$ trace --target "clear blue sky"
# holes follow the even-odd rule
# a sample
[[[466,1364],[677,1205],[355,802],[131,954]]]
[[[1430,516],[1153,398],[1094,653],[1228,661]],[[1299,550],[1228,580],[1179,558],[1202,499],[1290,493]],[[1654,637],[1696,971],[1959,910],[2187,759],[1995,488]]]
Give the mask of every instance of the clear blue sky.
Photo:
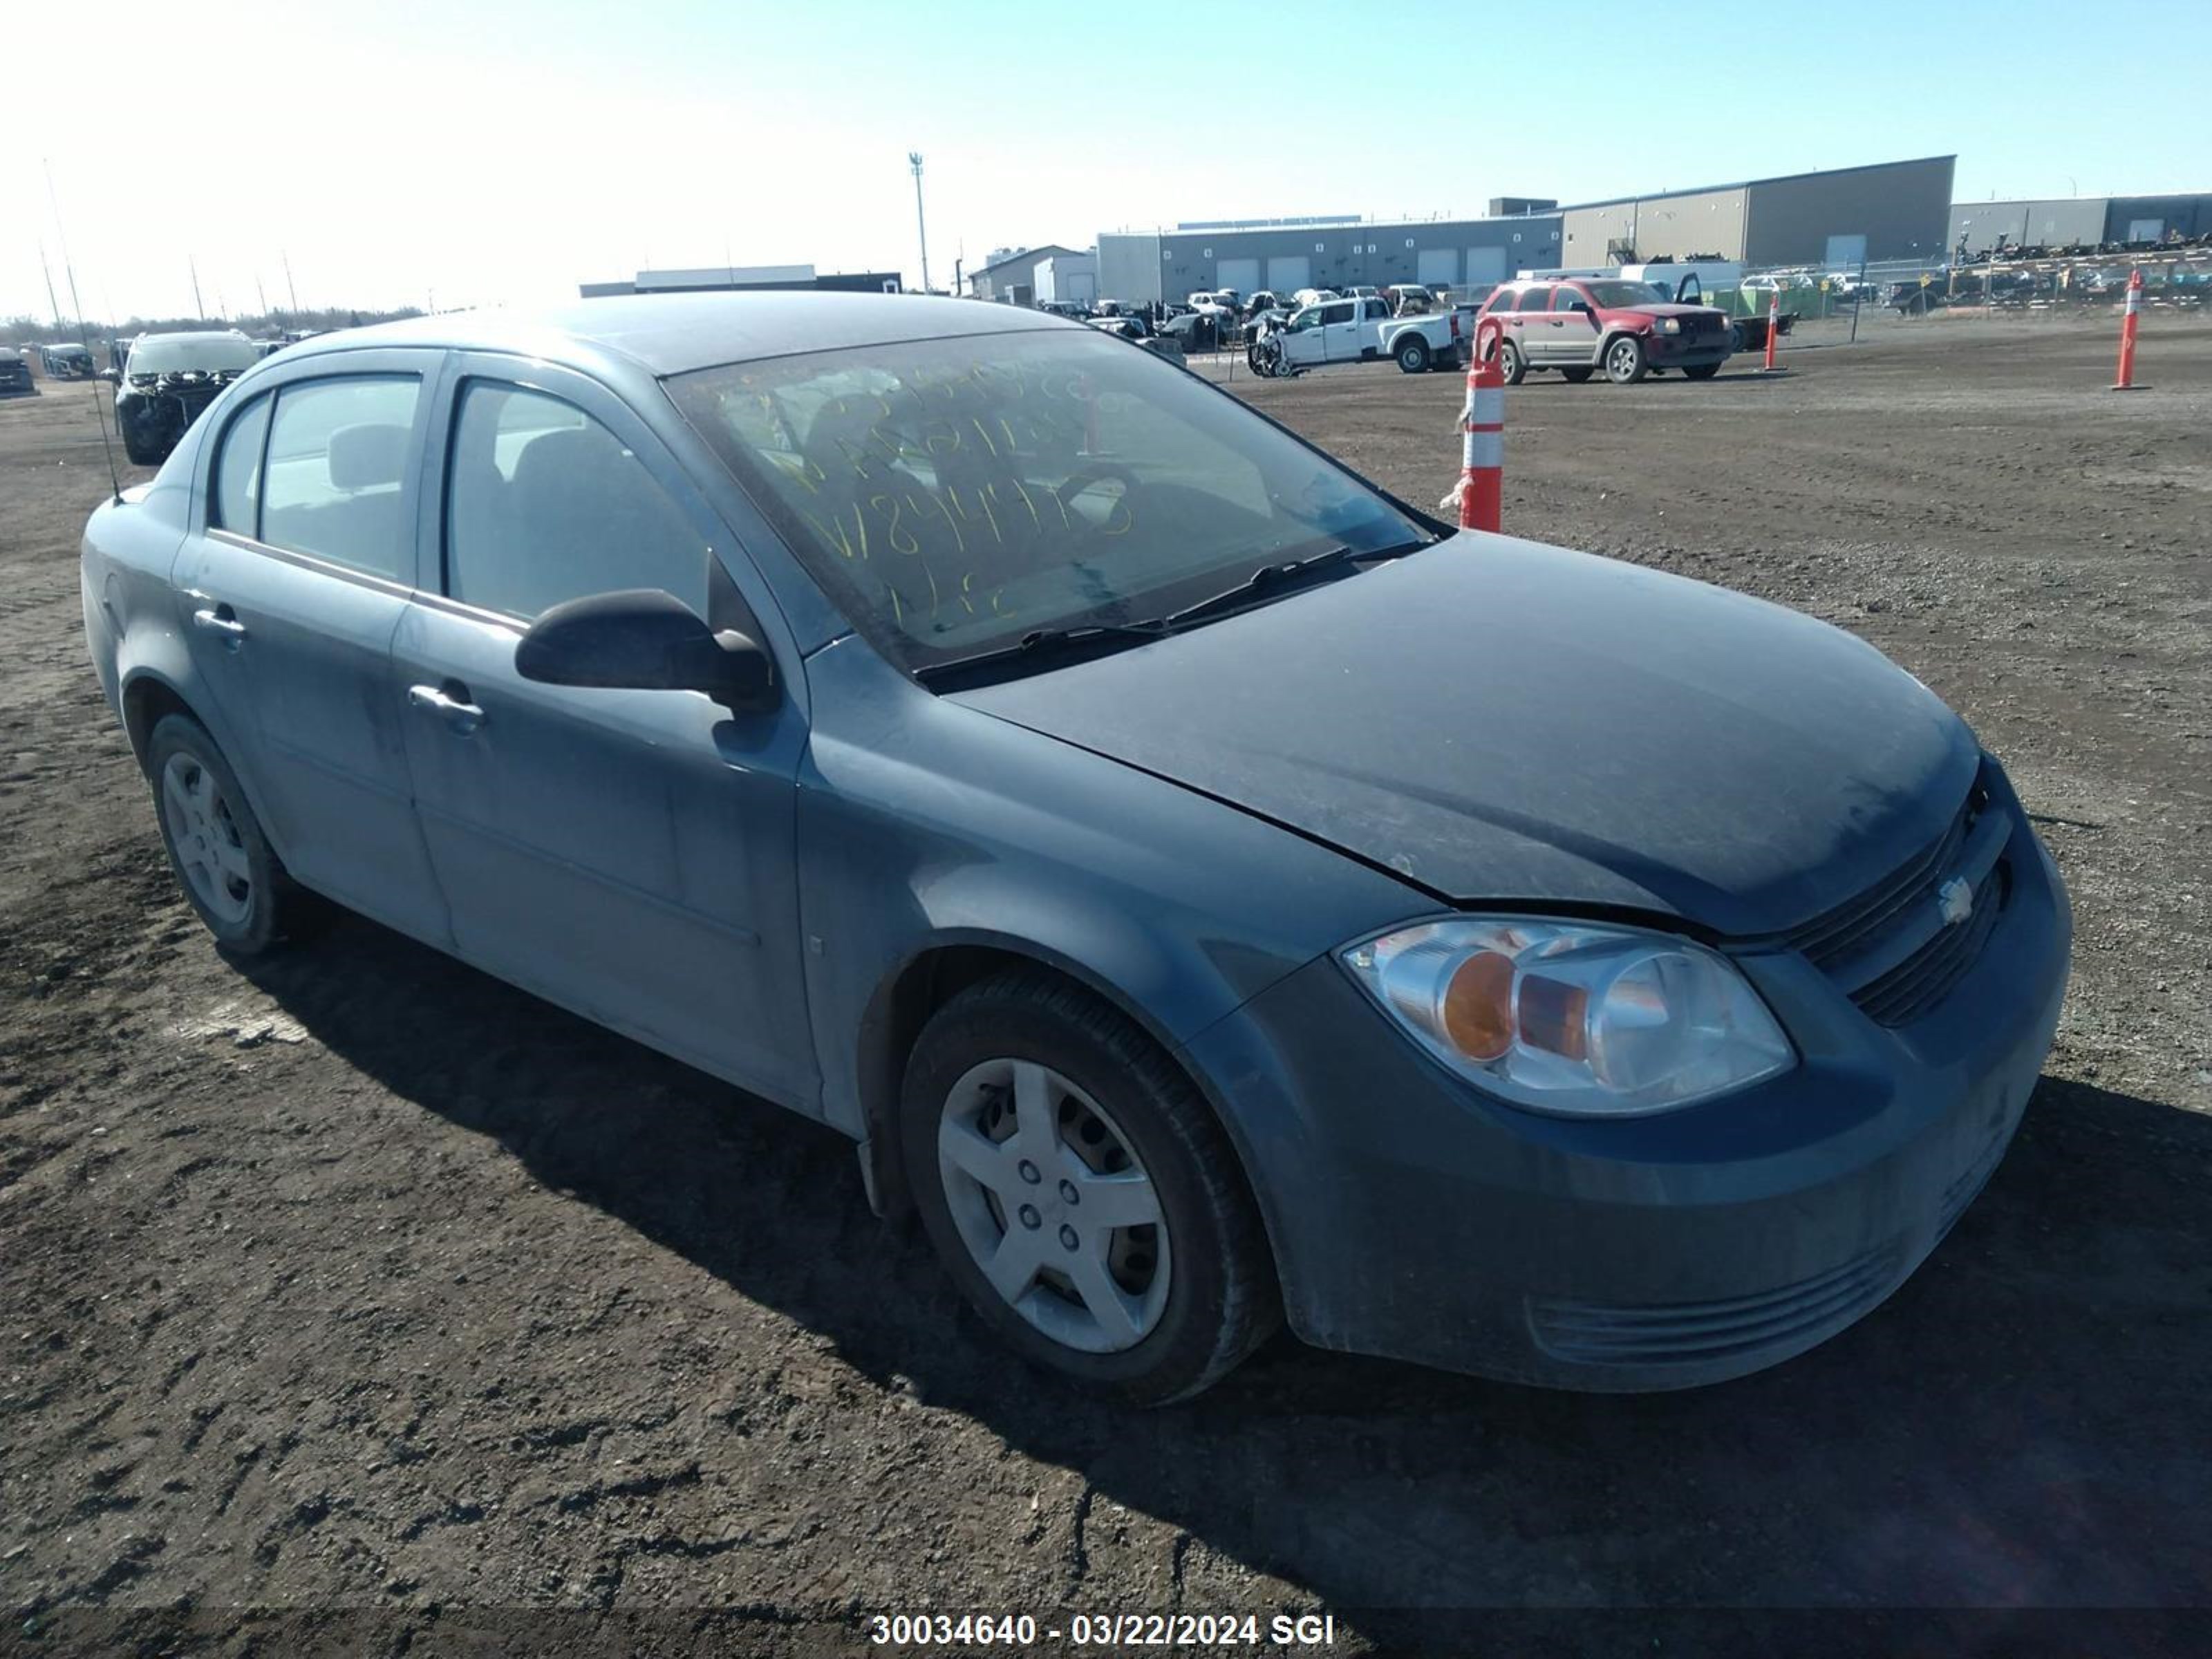
[[[1960,198],[2212,190],[2212,133],[2200,81],[2212,57],[2212,0],[1873,6],[1616,3],[1494,7],[1216,3],[1190,7],[939,3],[759,4],[757,0],[446,0],[350,6],[126,0],[95,11],[41,6],[11,33],[11,104],[0,110],[0,314],[48,313],[39,243],[54,262],[64,229],[88,313],[190,311],[192,266],[210,309],[283,302],[286,256],[302,305],[544,301],[646,265],[793,263],[920,274],[908,150],[925,153],[931,275],[939,286],[1000,245],[1088,244],[1099,230],[1218,216],[1471,213],[1503,193],[1577,199],[1955,151]],[[1573,74],[1537,81],[1514,72],[1521,60]],[[40,162],[50,161],[62,210],[58,228]],[[1622,61],[1650,75],[1623,92]]]

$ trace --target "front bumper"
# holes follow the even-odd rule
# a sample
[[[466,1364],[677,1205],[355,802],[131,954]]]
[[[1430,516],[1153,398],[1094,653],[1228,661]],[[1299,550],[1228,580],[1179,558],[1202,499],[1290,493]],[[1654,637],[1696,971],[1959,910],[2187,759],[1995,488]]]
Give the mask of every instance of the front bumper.
[[[1645,337],[1647,362],[1656,368],[1688,368],[1723,362],[1733,351],[1732,341],[1726,327],[1717,331],[1691,335],[1668,335],[1656,331]]]
[[[1271,1234],[1291,1327],[1307,1341],[1516,1381],[1586,1390],[1662,1389],[1723,1381],[1791,1358],[1853,1323],[1909,1277],[1982,1188],[2011,1139],[2051,1040],[2067,977],[2072,925],[2063,885],[2013,800],[2012,892],[1978,961],[1940,1004],[1908,1027],[1877,1025],[1802,957],[1780,951],[1737,958],[1797,1043],[1801,1066],[1774,1082],[1677,1113],[1611,1122],[1536,1116],[1482,1097],[1419,1054],[1327,957],[1309,964],[1188,1045],[1239,1139]]]

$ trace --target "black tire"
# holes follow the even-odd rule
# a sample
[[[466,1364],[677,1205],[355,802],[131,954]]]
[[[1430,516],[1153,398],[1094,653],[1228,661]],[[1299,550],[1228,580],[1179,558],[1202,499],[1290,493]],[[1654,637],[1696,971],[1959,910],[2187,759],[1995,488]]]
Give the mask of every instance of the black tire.
[[[157,722],[148,743],[145,764],[162,839],[181,889],[222,950],[240,956],[259,956],[283,940],[300,939],[318,929],[330,915],[328,903],[294,884],[274,854],[232,769],[207,731],[189,715],[173,714]],[[206,874],[196,875],[186,850],[192,829],[177,819],[164,781],[173,762],[207,776],[219,808],[214,815],[224,830],[230,848],[244,856],[244,882],[226,884],[225,891],[235,902],[240,884],[246,889],[239,910],[228,913],[202,890]]]
[[[131,464],[140,466],[156,466],[166,459],[168,451],[149,434],[144,433],[139,422],[118,419],[118,424],[123,447]]]
[[[1685,367],[1682,371],[1686,377],[1694,380],[1710,380],[1717,375],[1722,366],[1719,362]]]
[[[1395,349],[1394,356],[1401,372],[1410,374],[1425,373],[1431,366],[1431,350],[1425,337],[1416,335],[1407,337]]]
[[[901,1105],[902,1152],[916,1208],[937,1254],[973,1309],[1001,1340],[1031,1363],[1127,1404],[1157,1407],[1194,1396],[1222,1378],[1275,1330],[1282,1316],[1271,1254],[1232,1146],[1196,1086],[1138,1026],[1079,988],[1039,970],[1009,970],[962,990],[929,1020],[908,1060]],[[938,1151],[940,1123],[957,1086],[974,1068],[998,1059],[1033,1061],[1060,1073],[1103,1106],[1155,1189],[1174,1266],[1158,1322],[1133,1346],[1114,1352],[1085,1352],[1047,1336],[998,1293],[976,1263],[954,1218]]]
[[[1607,342],[1603,349],[1603,361],[1607,378],[1616,385],[1627,385],[1640,382],[1649,372],[1648,357],[1642,342],[1633,334],[1622,334]]]
[[[1564,368],[1559,371],[1564,380],[1571,384],[1584,384],[1592,378],[1595,372],[1593,368],[1588,366]]]
[[[1498,344],[1498,358],[1504,382],[1508,386],[1517,386],[1522,383],[1528,371],[1526,361],[1519,347],[1510,340],[1503,340]]]

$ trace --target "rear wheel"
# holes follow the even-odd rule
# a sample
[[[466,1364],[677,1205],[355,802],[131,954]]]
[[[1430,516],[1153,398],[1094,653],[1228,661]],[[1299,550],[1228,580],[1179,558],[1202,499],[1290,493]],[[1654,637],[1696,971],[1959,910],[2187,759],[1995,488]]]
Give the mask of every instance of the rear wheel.
[[[1650,370],[1643,343],[1633,335],[1624,334],[1616,337],[1605,349],[1604,365],[1608,379],[1618,385],[1632,384],[1642,380]]]
[[[1528,371],[1526,360],[1518,346],[1510,339],[1500,343],[1498,352],[1498,359],[1505,385],[1516,386],[1522,382]]]
[[[1401,371],[1408,374],[1425,372],[1430,368],[1431,354],[1426,340],[1419,336],[1412,336],[1401,342],[1395,350],[1395,360]]]
[[[931,1243],[970,1304],[1002,1340],[1033,1363],[1133,1404],[1159,1405],[1195,1395],[1224,1375],[1275,1328],[1280,1311],[1264,1235],[1226,1138],[1189,1079],[1133,1024],[1073,986],[1040,973],[1016,970],[960,992],[927,1025],[908,1061],[902,1103],[902,1139],[911,1188]]]
[[[165,846],[186,896],[222,947],[240,955],[259,955],[283,939],[305,933],[327,913],[323,902],[293,883],[275,856],[232,769],[205,729],[187,715],[172,714],[156,723],[149,742],[146,763]]]
[[[1717,362],[1709,364],[1697,365],[1686,367],[1682,371],[1687,378],[1697,380],[1709,380],[1716,376],[1722,365]]]
[[[161,442],[161,434],[152,420],[134,412],[127,413],[119,409],[117,412],[117,426],[126,456],[133,465],[142,466],[157,465],[166,458],[169,447]]]
[[[1563,368],[1560,372],[1563,378],[1570,383],[1581,384],[1587,382],[1592,378],[1595,369],[1589,366]]]

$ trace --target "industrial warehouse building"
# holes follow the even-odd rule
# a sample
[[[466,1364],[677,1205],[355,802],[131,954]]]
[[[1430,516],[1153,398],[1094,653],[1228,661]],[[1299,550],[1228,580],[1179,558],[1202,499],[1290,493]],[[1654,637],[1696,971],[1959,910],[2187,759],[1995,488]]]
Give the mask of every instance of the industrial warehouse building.
[[[1866,261],[1937,258],[1947,246],[1955,157],[1946,155],[1568,205],[1532,198],[1497,198],[1482,219],[1369,222],[1352,216],[1193,222],[1159,231],[1102,233],[1097,239],[1099,295],[1130,302],[1182,300],[1190,292],[1224,288],[1288,295],[1301,287],[1415,283],[1477,291],[1526,269],[1604,267],[1639,260],[1706,257],[1761,267],[1818,264],[1837,270]]]
[[[2094,247],[2101,244],[2156,243],[2174,236],[2185,240],[2212,234],[2212,192],[2185,195],[2022,199],[1955,204],[1951,210],[1947,248],[1978,255],[1998,245],[2053,247]]]
[[[1561,264],[1570,267],[1607,266],[1638,260],[1714,258],[1759,268],[1800,265],[1843,270],[1865,261],[1935,258],[1942,253],[1950,215],[1955,156],[1945,155],[1583,204],[1564,209]]]
[[[1038,304],[1049,298],[1073,298],[1073,295],[1056,295],[1052,293],[1051,271],[1042,270],[1057,261],[1081,260],[1089,256],[1056,244],[1003,252],[968,276],[964,285],[971,297],[1022,305]],[[1048,292],[1038,292],[1041,276]]]
[[[590,298],[645,294],[760,290],[780,291],[900,292],[903,284],[897,272],[818,273],[811,264],[754,267],[720,267],[637,271],[633,280],[580,283],[580,297]]]
[[[1556,212],[1530,212],[1474,219],[1370,222],[1346,216],[1178,225],[1173,231],[1102,233],[1097,239],[1099,294],[1127,303],[1182,300],[1191,292],[1227,288],[1248,295],[1265,289],[1286,296],[1303,288],[1420,283],[1458,290],[1503,282],[1520,267],[1556,263],[1561,223]]]

